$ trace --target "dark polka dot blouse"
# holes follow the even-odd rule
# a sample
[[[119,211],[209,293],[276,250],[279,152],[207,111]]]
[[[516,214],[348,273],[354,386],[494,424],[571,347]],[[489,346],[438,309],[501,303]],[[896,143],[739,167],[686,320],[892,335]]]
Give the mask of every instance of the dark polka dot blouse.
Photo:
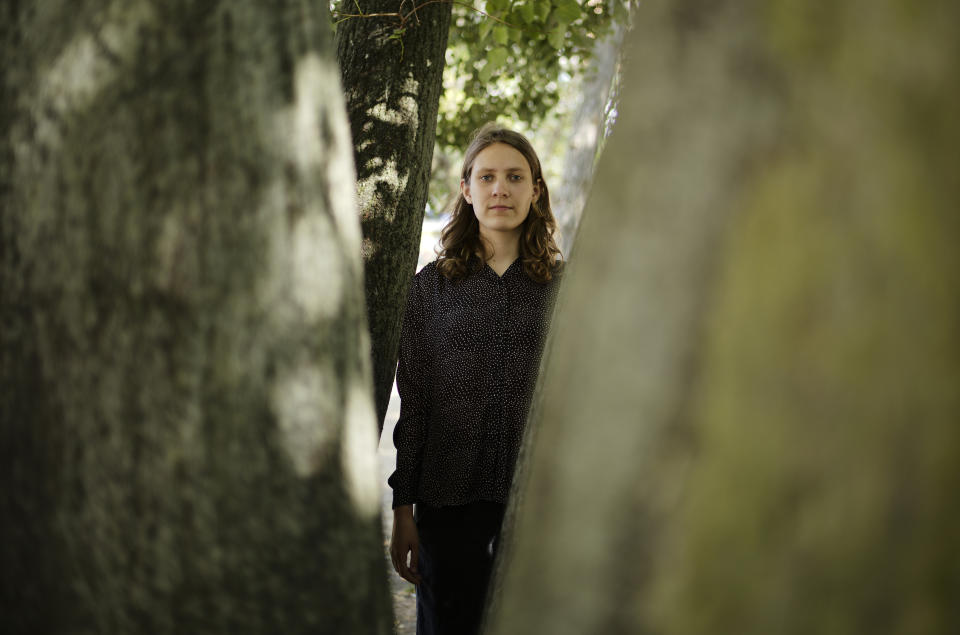
[[[388,481],[393,489],[393,507],[421,502],[433,506],[460,505],[478,501],[506,502],[540,362],[540,358],[559,275],[545,285],[528,279],[518,258],[500,277],[488,265],[458,282],[447,280],[431,262],[413,278],[402,325],[397,381],[402,409],[394,433],[398,465]]]

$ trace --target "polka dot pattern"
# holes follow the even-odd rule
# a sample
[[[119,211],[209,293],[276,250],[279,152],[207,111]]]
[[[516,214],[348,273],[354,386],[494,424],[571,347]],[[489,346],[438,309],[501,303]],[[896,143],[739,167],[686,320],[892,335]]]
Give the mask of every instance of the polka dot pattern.
[[[429,263],[413,278],[402,326],[397,382],[402,410],[394,431],[394,443],[397,449],[397,468],[388,481],[394,491],[393,507],[421,502],[433,506],[460,505],[478,501],[506,502],[534,387],[559,274],[548,284],[538,284],[526,276],[518,259],[499,277],[488,265],[459,281],[450,281],[441,274],[434,263]]]

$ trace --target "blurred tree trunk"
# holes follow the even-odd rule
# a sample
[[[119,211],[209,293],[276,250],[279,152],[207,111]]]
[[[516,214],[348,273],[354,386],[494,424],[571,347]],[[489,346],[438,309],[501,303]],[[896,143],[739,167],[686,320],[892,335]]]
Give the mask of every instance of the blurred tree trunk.
[[[388,633],[391,622],[379,527],[372,403],[349,136],[325,5],[286,1],[263,6],[217,2],[109,2],[100,0],[57,8],[40,3],[5,3],[0,36],[3,93],[0,108],[0,255],[0,374],[0,564],[3,633]]]
[[[398,18],[345,18],[337,25],[337,49],[355,151],[363,249],[366,303],[371,334],[374,386],[378,425],[382,428],[396,371],[400,325],[409,286],[418,258],[423,217],[428,194],[432,158],[452,4],[446,2],[426,5],[407,17],[401,29]],[[394,0],[360,0],[358,4],[343,2],[344,12],[386,13],[399,12],[404,3]]]
[[[627,55],[621,118],[604,153],[561,297],[526,458],[516,482],[505,566],[488,633],[606,633],[951,633],[960,621],[960,509],[955,502],[960,486],[960,251],[956,247],[960,193],[960,95],[957,3],[835,2],[657,2],[641,4]]]
[[[624,22],[617,22],[612,25],[611,33],[596,43],[589,69],[583,79],[578,103],[569,135],[569,146],[563,160],[562,177],[551,193],[551,205],[557,218],[561,241],[560,247],[564,255],[569,257],[583,210],[594,179],[596,160],[604,139],[609,107],[619,67],[620,55],[627,26]]]

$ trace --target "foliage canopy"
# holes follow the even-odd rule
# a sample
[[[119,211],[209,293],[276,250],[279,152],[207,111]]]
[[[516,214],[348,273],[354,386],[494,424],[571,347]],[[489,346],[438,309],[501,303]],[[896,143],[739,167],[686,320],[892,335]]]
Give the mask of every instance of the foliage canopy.
[[[437,142],[446,147],[465,147],[473,130],[484,123],[500,117],[534,126],[556,106],[560,98],[561,84],[585,70],[596,40],[609,32],[613,20],[627,20],[627,1],[619,0],[486,0],[483,12],[460,5],[454,5],[454,17],[444,78],[445,92],[441,100]]]

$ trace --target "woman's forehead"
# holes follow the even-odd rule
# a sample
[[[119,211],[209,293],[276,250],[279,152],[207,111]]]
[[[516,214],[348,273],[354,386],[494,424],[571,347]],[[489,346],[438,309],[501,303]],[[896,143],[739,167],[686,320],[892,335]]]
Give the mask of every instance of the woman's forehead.
[[[529,171],[530,167],[525,157],[521,152],[509,145],[502,143],[494,143],[480,151],[474,160],[473,171]]]

